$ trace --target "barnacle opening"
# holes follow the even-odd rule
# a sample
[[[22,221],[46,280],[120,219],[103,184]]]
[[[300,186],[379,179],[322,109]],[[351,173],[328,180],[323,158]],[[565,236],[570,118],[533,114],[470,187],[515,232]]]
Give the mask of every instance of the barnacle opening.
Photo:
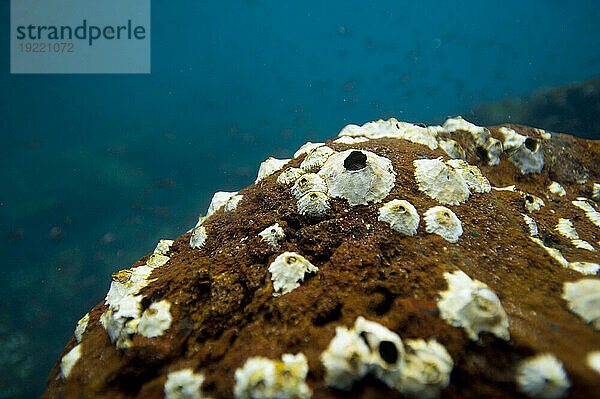
[[[346,170],[351,171],[355,171],[360,170],[366,167],[367,156],[360,151],[354,151],[348,155],[344,161],[344,166]]]
[[[385,340],[380,342],[379,347],[379,352],[380,356],[383,360],[389,364],[395,364],[398,359],[398,351],[396,345],[390,341]]]
[[[538,150],[539,146],[539,141],[535,139],[531,138],[528,137],[525,141],[525,147],[531,151],[531,152],[535,152]]]

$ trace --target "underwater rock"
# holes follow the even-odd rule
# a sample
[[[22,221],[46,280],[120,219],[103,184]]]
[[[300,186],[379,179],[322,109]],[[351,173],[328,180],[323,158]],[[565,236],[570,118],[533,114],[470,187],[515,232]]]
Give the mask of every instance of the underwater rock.
[[[454,117],[443,125],[429,127],[391,120],[346,127],[335,140],[307,145],[290,160],[269,160],[261,167],[258,183],[221,197],[196,227],[173,241],[162,240],[130,268],[114,274],[107,297],[78,322],[73,320],[74,333],[50,373],[43,398],[99,397],[141,398],[270,397],[367,398],[504,398],[564,394],[571,398],[600,397],[598,307],[600,256],[600,217],[597,185],[600,180],[600,143],[517,125],[481,127]],[[415,163],[431,159],[453,180],[450,186],[432,176],[429,196],[415,176]],[[444,203],[455,197],[439,187],[459,187],[460,200]],[[532,361],[543,354],[552,354],[552,361]],[[307,186],[296,183],[305,175]]]

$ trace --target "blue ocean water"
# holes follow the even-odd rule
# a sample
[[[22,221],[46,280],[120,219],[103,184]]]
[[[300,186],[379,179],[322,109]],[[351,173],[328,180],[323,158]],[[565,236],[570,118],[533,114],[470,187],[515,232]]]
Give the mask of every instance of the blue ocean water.
[[[189,229],[206,209],[214,191],[236,191],[253,182],[260,162],[269,156],[289,157],[303,142],[331,139],[344,125],[394,116],[400,120],[426,122],[462,113],[481,102],[524,95],[537,88],[556,86],[600,75],[600,3],[591,1],[435,1],[409,2],[387,1],[304,2],[290,3],[261,0],[210,2],[194,0],[152,1],[152,73],[148,75],[10,75],[9,70],[9,1],[0,1],[1,49],[0,97],[2,154],[0,161],[0,247],[2,275],[0,282],[0,343],[5,351],[0,357],[0,398],[34,397],[42,392],[44,380],[80,317],[102,300],[108,289],[111,273],[126,267],[151,250],[160,238],[175,238]]]

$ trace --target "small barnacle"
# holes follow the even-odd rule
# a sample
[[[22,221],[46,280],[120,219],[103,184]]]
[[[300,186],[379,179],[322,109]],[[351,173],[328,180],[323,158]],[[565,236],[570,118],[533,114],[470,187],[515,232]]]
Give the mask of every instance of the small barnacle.
[[[263,357],[253,357],[248,359],[242,368],[236,369],[235,376],[236,383],[234,389],[234,395],[236,399],[274,398],[305,399],[309,398],[313,394],[305,381],[308,370],[307,359],[301,352],[296,355],[284,354],[281,361],[277,360],[273,360]]]
[[[416,234],[420,219],[417,211],[414,206],[407,201],[395,199],[387,203],[379,209],[379,215],[378,220],[389,224],[392,229],[406,235],[413,236]]]
[[[236,194],[227,200],[224,206],[224,212],[228,212],[236,209],[239,203],[242,199],[243,195]]]
[[[353,331],[338,326],[336,329],[336,334],[329,344],[326,350],[321,354],[320,359],[325,369],[325,382],[328,386],[344,390],[350,390],[355,381],[359,380],[365,376],[369,371],[368,360],[371,354],[370,350],[365,341]]]
[[[560,196],[565,196],[566,194],[566,192],[562,186],[557,182],[555,182],[553,181],[548,188],[551,193]]]
[[[142,314],[137,329],[138,333],[149,338],[162,335],[166,330],[170,328],[172,320],[172,317],[170,313],[170,303],[166,300],[160,300],[162,301],[152,303]]]
[[[575,201],[572,201],[572,204],[581,209],[585,211],[586,215],[591,222],[600,228],[600,213],[597,212],[592,205],[591,205],[584,199],[579,198]]]
[[[586,357],[586,364],[592,369],[598,373],[600,373],[600,351],[595,351],[588,353]]]
[[[522,196],[524,198],[525,202],[524,206],[529,212],[538,211],[545,205],[544,201],[540,198],[534,195],[519,191],[519,192]]]
[[[450,139],[444,140],[438,140],[438,144],[447,155],[454,159],[465,159],[466,155],[465,151],[459,143],[454,140]]]
[[[600,265],[596,263],[588,262],[570,262],[569,264],[569,268],[573,270],[577,271],[585,275],[593,275],[597,274],[600,269]]]
[[[443,124],[444,132],[453,133],[459,130],[470,132],[473,138],[476,149],[480,157],[484,161],[491,166],[496,165],[500,163],[500,156],[503,151],[502,143],[498,140],[493,138],[488,129],[472,124],[459,116],[455,118],[450,118]]]
[[[571,384],[561,363],[553,354],[541,354],[521,360],[517,368],[516,377],[517,385],[519,390],[531,398],[552,399],[558,399],[564,397]]]
[[[431,208],[425,212],[424,217],[427,232],[439,235],[451,243],[457,242],[463,231],[461,222],[451,210],[442,206],[437,206]]]
[[[278,250],[285,237],[284,229],[280,227],[278,223],[277,223],[263,230],[259,235],[263,241],[267,242],[272,250]]]
[[[195,374],[191,368],[186,368],[176,371],[170,372],[167,377],[167,380],[164,385],[165,399],[202,399],[204,396],[201,387],[205,379],[204,374]]]
[[[398,335],[380,324],[375,322],[369,321],[360,316],[356,320],[352,331],[363,340],[369,349],[370,353],[368,357],[362,359],[369,365],[369,369],[382,381],[392,388],[396,386],[400,380],[400,377],[405,366],[405,356],[404,347],[402,341]]]
[[[401,375],[400,384],[396,387],[405,396],[409,398],[430,399],[434,399],[439,398],[441,391],[449,385],[450,375],[454,365],[451,357],[443,345],[439,343],[434,339],[426,341],[422,339],[405,340],[406,356],[406,366]]]
[[[592,196],[592,198],[596,200],[600,199],[600,184],[598,183],[593,183]]]
[[[213,214],[228,202],[232,197],[236,196],[238,192],[227,192],[221,191],[214,194],[208,209],[206,216],[206,218],[210,217]]]
[[[356,144],[370,140],[366,137],[359,136],[357,137],[343,136],[338,138],[333,141],[334,143],[345,144],[350,144],[348,145]]]
[[[313,191],[306,194],[300,198],[297,202],[297,206],[298,212],[302,215],[315,218],[321,218],[326,216],[330,208],[329,202],[329,198],[324,192]]]
[[[375,203],[380,202],[386,197],[394,186],[396,174],[390,160],[368,151],[350,149],[332,154],[318,173],[324,180],[327,186],[329,196],[347,200],[351,206],[360,205],[365,205],[371,202]]]
[[[305,273],[312,273],[318,271],[317,267],[313,265],[306,259],[300,255],[294,252],[285,252],[278,256],[271,264],[268,269],[271,274],[271,279],[273,283],[273,296],[280,296],[288,293],[300,286],[300,282],[304,280]]]
[[[167,255],[170,250],[170,248],[174,242],[173,240],[160,240],[157,245],[154,251],[154,254],[163,255]]]
[[[506,340],[510,339],[507,316],[496,294],[489,289],[487,285],[477,280],[473,280],[460,270],[453,273],[445,273],[444,276],[448,283],[448,290],[440,293],[441,297],[437,305],[442,318],[455,327],[463,327],[468,336],[472,340],[477,340],[480,332],[490,332],[499,338]]]
[[[418,184],[419,189],[427,194],[427,195],[443,204],[450,205],[457,205],[461,203],[466,202],[470,194],[470,190],[467,184],[462,177],[444,163],[441,158],[436,159],[427,159],[415,160],[413,163],[415,167],[415,178]]]
[[[62,380],[66,380],[70,374],[73,368],[81,356],[81,345],[78,344],[69,351],[61,360],[60,367]]]
[[[277,181],[280,185],[281,184],[287,185],[295,182],[301,175],[305,173],[302,169],[298,168],[290,167],[285,170],[278,176]]]
[[[531,237],[538,235],[538,228],[536,223],[534,219],[524,214],[522,214],[523,217],[525,222],[529,229],[530,235]]]
[[[190,239],[190,246],[193,248],[201,248],[204,244],[207,238],[207,232],[205,227],[204,226],[200,226],[193,229]]]
[[[445,162],[449,167],[453,168],[454,172],[461,177],[472,192],[481,193],[486,193],[491,191],[491,186],[487,178],[484,177],[478,167],[470,165],[465,161],[461,159],[453,159]]]
[[[101,324],[107,332],[112,342],[120,349],[125,349],[131,346],[131,336],[136,333],[141,311],[141,305],[142,295],[126,295],[117,302],[110,303],[109,308],[101,315],[100,320]]]
[[[306,194],[313,191],[327,193],[327,187],[323,179],[318,175],[314,173],[308,173],[301,176],[295,181],[294,185],[291,190],[292,195],[293,195],[298,199],[302,197]]]
[[[170,258],[167,256],[156,253],[153,253],[149,258],[147,262],[146,261],[146,265],[153,268],[162,266],[168,262]]]
[[[543,167],[544,163],[542,144],[539,140],[519,134],[512,129],[502,127],[498,130],[504,136],[503,147],[504,151],[508,154],[508,158],[523,174],[534,173],[540,173]]]
[[[321,146],[311,150],[300,165],[300,168],[305,171],[308,171],[314,168],[320,167],[324,165],[327,160],[335,151],[329,147],[325,146]]]
[[[77,325],[74,332],[74,336],[77,342],[81,342],[82,338],[83,335],[87,327],[89,320],[89,313],[86,313],[86,315],[78,321]]]
[[[592,251],[596,250],[586,241],[581,240],[571,221],[568,219],[560,218],[558,223],[555,228],[559,233],[565,237],[570,239],[575,247]]]
[[[278,171],[290,161],[290,159],[278,159],[270,157],[261,163],[255,183],[257,183],[263,179],[273,174]]]
[[[293,158],[296,158],[304,154],[310,153],[313,150],[317,148],[325,145],[325,143],[316,143],[308,142],[303,145],[294,153]]]
[[[600,280],[592,279],[582,279],[576,282],[567,282],[563,284],[563,293],[562,298],[568,302],[569,309],[588,323],[591,323],[596,330],[600,330]]]
[[[552,136],[552,134],[551,133],[539,128],[532,128],[534,129],[532,130],[541,135],[542,138],[546,140],[550,140]]]

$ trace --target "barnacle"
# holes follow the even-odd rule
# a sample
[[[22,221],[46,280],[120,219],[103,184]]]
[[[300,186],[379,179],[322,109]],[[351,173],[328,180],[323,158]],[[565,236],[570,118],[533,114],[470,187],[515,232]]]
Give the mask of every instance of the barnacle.
[[[325,370],[325,383],[329,386],[339,389],[346,390],[350,389],[355,381],[359,380],[369,372],[369,364],[364,360],[370,357],[370,350],[365,341],[353,331],[338,326],[334,337],[330,342],[326,350],[321,354],[320,358]]]
[[[209,217],[222,207],[227,204],[230,199],[237,195],[238,192],[227,192],[221,191],[214,194],[206,214],[207,219]]]
[[[534,219],[528,216],[529,215],[522,214],[523,217],[525,222],[529,229],[530,235],[531,237],[538,235],[538,228],[536,223]]]
[[[263,241],[267,242],[272,250],[276,250],[280,247],[281,243],[285,238],[285,234],[283,230],[277,222],[275,224],[263,230],[259,235]]]
[[[564,370],[562,363],[553,354],[541,354],[536,356],[524,359],[519,365],[517,369],[516,379],[519,390],[532,398],[553,399],[558,399],[564,396],[571,385]]]
[[[162,301],[152,303],[142,314],[137,328],[137,332],[142,335],[149,338],[162,335],[166,330],[170,328],[172,320],[172,317],[170,313],[170,303],[166,300],[160,300]]]
[[[413,163],[415,167],[415,178],[418,184],[419,189],[427,194],[427,195],[443,204],[452,205],[457,205],[461,203],[466,202],[470,194],[469,187],[462,177],[455,172],[453,168],[449,168],[440,158],[436,159],[429,159],[415,160]]]
[[[337,137],[359,137],[363,136],[370,139],[389,138],[403,139],[411,142],[428,146],[432,150],[438,149],[437,136],[437,131],[436,127],[424,127],[405,122],[400,122],[394,118],[387,120],[380,120],[366,123],[362,126],[352,125],[345,126]]]
[[[280,185],[281,184],[287,185],[295,182],[301,175],[305,173],[302,169],[298,168],[291,167],[286,169],[278,176],[277,181]]]
[[[472,124],[459,116],[455,118],[450,118],[444,123],[443,127],[445,132],[452,133],[460,130],[470,132],[473,139],[476,149],[486,163],[491,166],[496,165],[500,163],[500,156],[503,151],[502,143],[498,140],[493,138],[488,129]]]
[[[465,151],[459,143],[454,140],[450,139],[442,140],[444,139],[439,139],[438,142],[440,148],[449,156],[454,159],[465,159],[466,155]]]
[[[420,219],[417,211],[414,206],[407,201],[395,199],[387,203],[380,208],[378,220],[389,224],[392,229],[405,235],[413,236],[416,234]]]
[[[294,153],[293,158],[296,158],[304,154],[310,153],[313,150],[317,148],[325,145],[325,143],[319,143],[321,142],[316,143],[308,142],[303,145]]]
[[[368,151],[354,150],[348,150],[332,154],[318,173],[324,180],[327,186],[329,196],[347,200],[351,206],[360,205],[365,205],[370,202],[376,203],[382,201],[389,193],[394,186],[396,174],[389,159]]]
[[[234,389],[234,396],[238,399],[270,398],[293,399],[307,399],[313,394],[305,381],[306,376],[308,372],[308,366],[306,357],[301,352],[296,355],[288,354],[282,355],[282,360],[273,360],[262,357],[253,357],[248,359],[242,368],[236,369],[235,376],[236,383]]]
[[[308,173],[299,177],[295,182],[291,190],[292,195],[293,195],[298,199],[310,192],[316,191],[326,193],[327,191],[327,187],[323,179],[318,175],[314,173]]]
[[[491,191],[491,186],[488,180],[482,174],[479,168],[469,164],[465,161],[461,159],[454,159],[444,162],[455,171],[454,172],[462,178],[471,192],[482,193],[486,193]]]
[[[239,203],[242,199],[244,195],[235,194],[237,195],[235,195],[228,199],[224,206],[224,212],[228,212],[233,210],[236,209]]]
[[[330,208],[329,201],[329,197],[325,193],[318,191],[313,191],[306,194],[300,198],[297,202],[297,206],[298,212],[302,215],[315,218],[320,218],[326,216]]]
[[[587,200],[578,198],[576,201],[572,201],[572,204],[581,209],[585,211],[586,215],[591,222],[600,228],[600,213],[595,210],[593,206],[588,203]]]
[[[519,134],[512,129],[502,127],[498,130],[504,136],[503,147],[504,151],[508,154],[508,158],[523,174],[534,173],[540,173],[543,167],[544,163],[542,144],[539,140]]]
[[[588,323],[591,323],[596,330],[600,330],[600,280],[592,279],[582,279],[575,282],[566,282],[563,286],[563,293],[562,298],[568,302],[569,309]]]
[[[425,212],[424,217],[427,232],[439,235],[448,241],[453,243],[458,241],[459,237],[463,234],[462,224],[455,214],[448,208],[441,206],[437,206],[431,208]]]
[[[200,226],[195,228],[194,228],[191,235],[189,244],[193,248],[201,248],[204,244],[207,238],[207,232],[205,227],[204,226]]]
[[[172,240],[160,240],[157,245],[154,251],[154,254],[167,256],[169,252],[172,245],[174,241]]]
[[[524,205],[528,212],[538,211],[545,205],[544,201],[540,198],[534,195],[530,194],[520,191],[516,190],[522,195],[523,199],[524,197],[525,203]]]
[[[261,163],[255,183],[257,183],[263,179],[273,174],[278,171],[290,161],[290,159],[278,159],[270,157]]]
[[[587,241],[581,240],[571,221],[568,219],[560,218],[558,223],[555,228],[559,233],[565,237],[570,239],[575,247],[592,251],[596,250]]]
[[[61,376],[63,380],[66,380],[70,374],[73,368],[81,356],[81,345],[78,344],[70,350],[67,354],[62,357],[60,364]]]
[[[405,340],[406,360],[406,366],[401,375],[400,383],[397,387],[402,394],[410,398],[429,399],[435,399],[439,397],[441,390],[447,387],[450,381],[450,374],[454,366],[453,361],[445,347],[434,339],[426,341],[422,339]]]
[[[366,137],[359,136],[355,137],[347,136],[343,136],[338,138],[333,141],[334,143],[347,144],[355,144],[367,141],[369,141],[370,140]]]
[[[329,147],[325,146],[321,146],[311,150],[300,165],[300,168],[305,171],[308,171],[314,168],[320,167],[324,165],[327,160],[335,151]]]
[[[489,289],[487,285],[477,280],[473,280],[460,270],[453,273],[445,273],[444,276],[448,283],[448,290],[440,293],[441,297],[438,303],[438,307],[441,317],[453,326],[463,328],[471,340],[477,340],[480,332],[490,332],[501,339],[510,340],[507,316],[496,294]]]
[[[560,183],[553,181],[548,188],[551,193],[560,196],[565,196],[566,194],[566,192]]]
[[[89,320],[89,313],[85,313],[87,314],[81,319],[78,322],[74,332],[74,336],[77,342],[81,342],[82,338],[83,335],[87,327]]]
[[[594,352],[589,352],[586,357],[586,364],[592,369],[598,373],[600,373],[600,351],[592,351]]]
[[[187,368],[171,372],[170,372],[167,377],[164,387],[165,399],[202,399],[204,396],[202,392],[201,387],[205,379],[204,374],[195,374],[192,369]]]
[[[312,273],[318,271],[317,267],[313,265],[306,259],[300,255],[294,252],[285,252],[278,256],[271,264],[268,269],[271,274],[271,279],[273,283],[273,296],[279,296],[290,292],[300,286],[300,282],[304,280],[305,273]]]

